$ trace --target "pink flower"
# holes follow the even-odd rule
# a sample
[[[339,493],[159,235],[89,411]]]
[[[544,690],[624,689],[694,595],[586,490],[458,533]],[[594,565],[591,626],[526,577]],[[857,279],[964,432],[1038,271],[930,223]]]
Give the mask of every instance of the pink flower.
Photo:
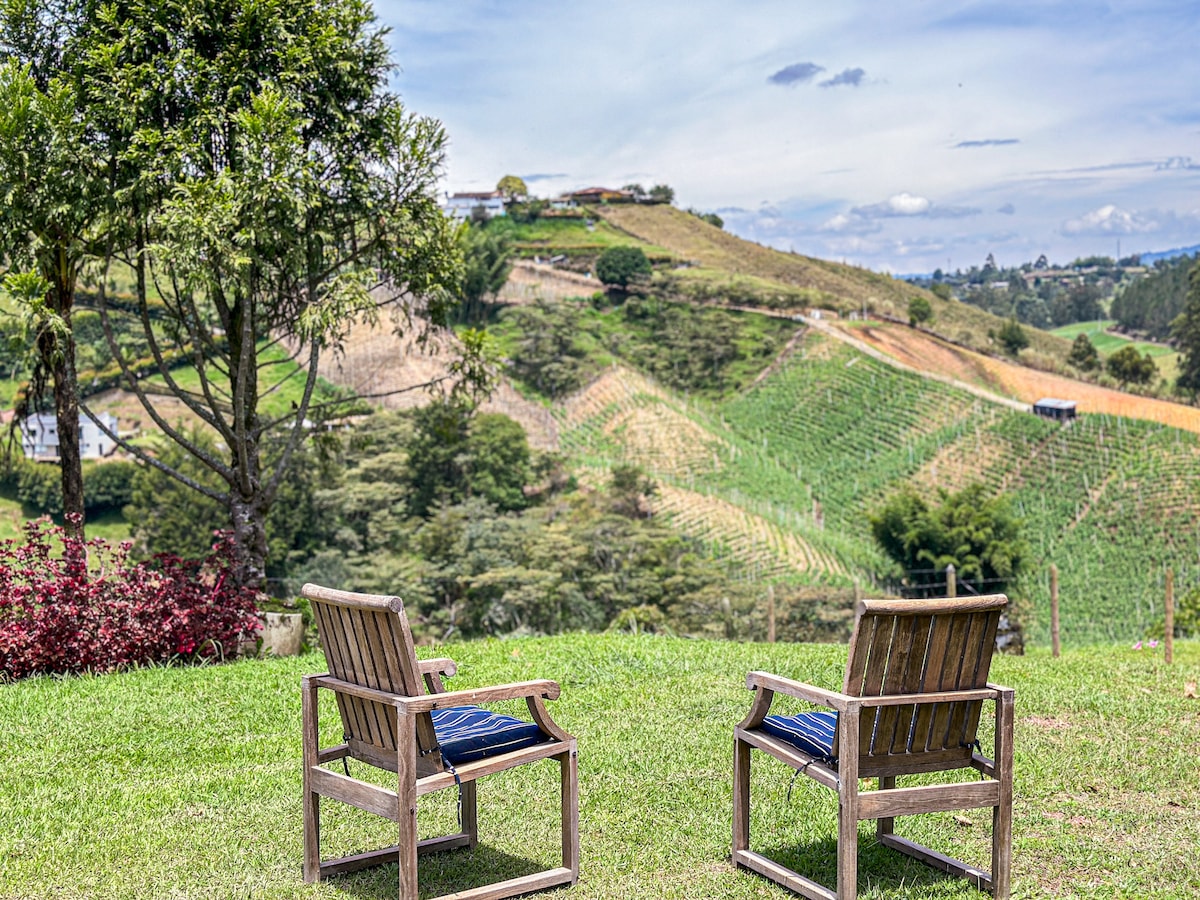
[[[1140,640],[1134,644],[1132,648],[1132,649],[1137,650],[1141,650],[1142,648],[1142,643]]]
[[[1148,646],[1152,649],[1157,647],[1159,642],[1155,639],[1153,639],[1148,642]]]

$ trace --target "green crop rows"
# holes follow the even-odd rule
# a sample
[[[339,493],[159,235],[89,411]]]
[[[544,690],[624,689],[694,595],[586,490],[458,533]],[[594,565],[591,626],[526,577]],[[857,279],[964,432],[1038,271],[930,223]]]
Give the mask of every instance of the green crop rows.
[[[627,403],[667,405],[711,436],[715,464],[689,470],[686,476],[656,473],[659,480],[736,506],[770,524],[771,533],[792,534],[835,565],[796,574],[800,582],[842,585],[853,578],[869,591],[888,566],[871,539],[866,516],[888,494],[907,484],[919,484],[932,500],[931,464],[949,458],[965,460],[971,478],[1009,495],[1025,523],[1031,566],[1019,589],[1026,602],[1031,637],[1044,643],[1049,637],[1049,565],[1058,566],[1063,640],[1072,643],[1137,640],[1161,614],[1165,568],[1175,568],[1177,593],[1200,583],[1200,444],[1196,435],[1155,424],[1104,416],[1083,416],[1067,427],[985,401],[949,386],[895,369],[818,334],[808,334],[800,351],[760,384],[718,406],[635,393]],[[562,432],[563,447],[583,462],[639,461],[635,452],[602,427],[617,411],[610,405]],[[721,517],[714,512],[674,512],[678,526],[738,556],[740,543],[733,534],[721,536]],[[747,548],[745,562],[766,575],[777,576],[779,568]]]

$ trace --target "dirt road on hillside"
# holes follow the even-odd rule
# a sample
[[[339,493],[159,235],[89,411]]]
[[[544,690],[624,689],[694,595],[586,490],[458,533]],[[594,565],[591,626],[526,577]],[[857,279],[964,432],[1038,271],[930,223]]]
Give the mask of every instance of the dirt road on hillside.
[[[979,354],[938,340],[931,336],[906,327],[888,324],[874,324],[850,327],[848,323],[833,326],[837,331],[860,341],[909,367],[1003,394],[1029,405],[1045,396],[1075,401],[1079,412],[1108,414],[1152,421],[1200,434],[1200,408],[1142,397],[1031,369]]]

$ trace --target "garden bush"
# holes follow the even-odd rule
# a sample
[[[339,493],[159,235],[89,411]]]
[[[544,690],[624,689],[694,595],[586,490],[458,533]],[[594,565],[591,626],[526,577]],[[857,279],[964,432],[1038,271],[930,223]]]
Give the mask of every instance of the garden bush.
[[[217,660],[233,653],[239,641],[249,637],[259,628],[253,592],[235,585],[232,580],[233,548],[230,535],[219,534],[207,559],[189,560],[163,553],[144,563],[130,564],[128,541],[114,547],[101,539],[84,540],[67,535],[63,529],[44,519],[27,523],[24,544],[10,539],[0,544],[0,681],[40,674],[107,672],[142,664]]]

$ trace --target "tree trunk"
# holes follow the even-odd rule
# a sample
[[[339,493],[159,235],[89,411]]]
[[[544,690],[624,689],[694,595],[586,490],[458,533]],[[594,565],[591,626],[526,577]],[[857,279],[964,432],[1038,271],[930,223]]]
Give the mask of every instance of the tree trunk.
[[[51,309],[61,318],[65,328],[65,337],[60,338],[52,331],[44,328],[38,335],[37,344],[42,364],[52,377],[59,445],[59,456],[65,529],[68,534],[80,538],[84,536],[84,500],[80,442],[79,399],[75,365],[75,343],[71,328],[71,311],[73,303],[73,277],[71,284],[61,283],[54,286],[47,298]]]
[[[245,498],[235,491],[230,493],[228,503],[235,541],[236,565],[235,577],[239,584],[263,592],[265,585],[265,563],[267,552],[267,542],[265,526],[266,511],[263,507],[261,495]]]

